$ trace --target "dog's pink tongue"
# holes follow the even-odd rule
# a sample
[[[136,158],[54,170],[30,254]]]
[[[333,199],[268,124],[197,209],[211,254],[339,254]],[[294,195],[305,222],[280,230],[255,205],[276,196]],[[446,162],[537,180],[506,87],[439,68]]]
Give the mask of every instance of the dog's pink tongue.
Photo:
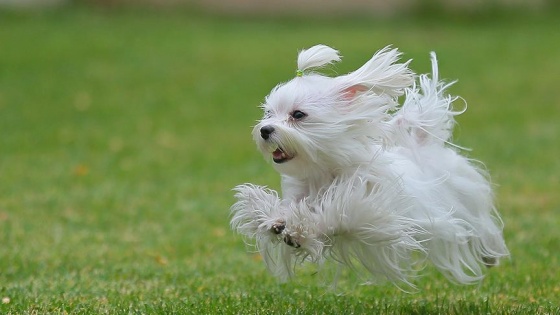
[[[272,151],[273,159],[280,160],[284,158],[284,154],[280,149],[276,149],[273,153]]]

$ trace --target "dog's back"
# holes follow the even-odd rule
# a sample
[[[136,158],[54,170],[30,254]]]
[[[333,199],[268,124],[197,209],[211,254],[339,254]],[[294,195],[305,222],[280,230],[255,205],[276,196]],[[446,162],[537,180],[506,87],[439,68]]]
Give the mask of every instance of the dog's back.
[[[492,266],[498,264],[499,259],[508,255],[508,251],[503,239],[502,232],[503,224],[494,206],[492,190],[488,177],[481,164],[459,154],[461,148],[451,143],[455,116],[464,112],[465,107],[458,111],[454,110],[452,105],[458,98],[444,94],[449,85],[439,81],[437,62],[434,52],[432,54],[433,76],[421,75],[417,84],[406,90],[404,103],[394,114],[389,124],[388,139],[385,149],[393,170],[401,179],[405,195],[411,196],[414,200],[409,215],[427,232],[425,236],[419,235],[419,239],[423,241],[427,250],[429,259],[448,277],[462,283],[467,283],[481,279],[483,275],[481,265]]]

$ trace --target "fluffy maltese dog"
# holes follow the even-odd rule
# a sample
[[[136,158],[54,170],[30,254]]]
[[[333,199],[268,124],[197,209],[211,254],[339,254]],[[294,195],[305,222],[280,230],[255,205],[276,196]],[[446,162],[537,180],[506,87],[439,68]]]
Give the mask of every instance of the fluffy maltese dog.
[[[450,143],[455,116],[465,111],[453,109],[452,104],[458,98],[447,95],[444,91],[452,84],[439,81],[436,55],[431,53],[432,75],[417,75],[408,68],[410,62],[399,63],[399,50],[388,47],[379,51],[359,69],[345,75],[330,77],[316,72],[320,68],[341,60],[338,51],[327,46],[317,45],[298,54],[296,78],[274,87],[263,103],[264,116],[254,128],[252,134],[258,148],[281,175],[281,194],[262,186],[243,184],[235,188],[237,202],[231,208],[231,227],[249,239],[253,239],[269,270],[277,277],[285,279],[293,275],[295,266],[304,261],[321,263],[329,259],[365,272],[371,280],[385,280],[410,284],[410,276],[419,270],[425,261],[429,261],[449,279],[461,283],[472,283],[483,278],[485,267],[497,265],[508,253],[502,234],[503,225],[494,205],[492,188],[484,171],[475,162],[459,154],[461,148]]]

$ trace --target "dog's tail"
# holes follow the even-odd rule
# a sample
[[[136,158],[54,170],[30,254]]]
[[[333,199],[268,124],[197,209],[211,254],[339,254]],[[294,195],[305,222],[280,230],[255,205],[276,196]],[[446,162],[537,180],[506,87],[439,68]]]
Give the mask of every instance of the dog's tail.
[[[459,98],[445,94],[446,90],[456,82],[445,83],[439,80],[438,67],[436,55],[433,51],[431,54],[432,70],[431,78],[426,74],[420,75],[417,82],[410,88],[405,90],[405,99],[403,104],[394,114],[390,122],[391,129],[389,133],[389,137],[392,142],[399,145],[409,146],[413,146],[436,143],[446,143],[450,144],[453,128],[455,123],[454,116],[461,114],[466,110],[466,105],[460,110],[454,110],[452,104]]]

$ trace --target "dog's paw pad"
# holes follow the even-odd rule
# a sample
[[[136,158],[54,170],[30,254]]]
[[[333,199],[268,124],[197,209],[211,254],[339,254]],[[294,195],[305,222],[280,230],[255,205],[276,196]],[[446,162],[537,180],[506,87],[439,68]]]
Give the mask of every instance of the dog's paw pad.
[[[288,245],[292,247],[297,248],[301,247],[301,246],[293,237],[288,234],[287,233],[284,237],[283,241]]]
[[[281,221],[278,221],[272,225],[270,231],[275,234],[280,234],[284,231],[285,227],[285,222]]]

